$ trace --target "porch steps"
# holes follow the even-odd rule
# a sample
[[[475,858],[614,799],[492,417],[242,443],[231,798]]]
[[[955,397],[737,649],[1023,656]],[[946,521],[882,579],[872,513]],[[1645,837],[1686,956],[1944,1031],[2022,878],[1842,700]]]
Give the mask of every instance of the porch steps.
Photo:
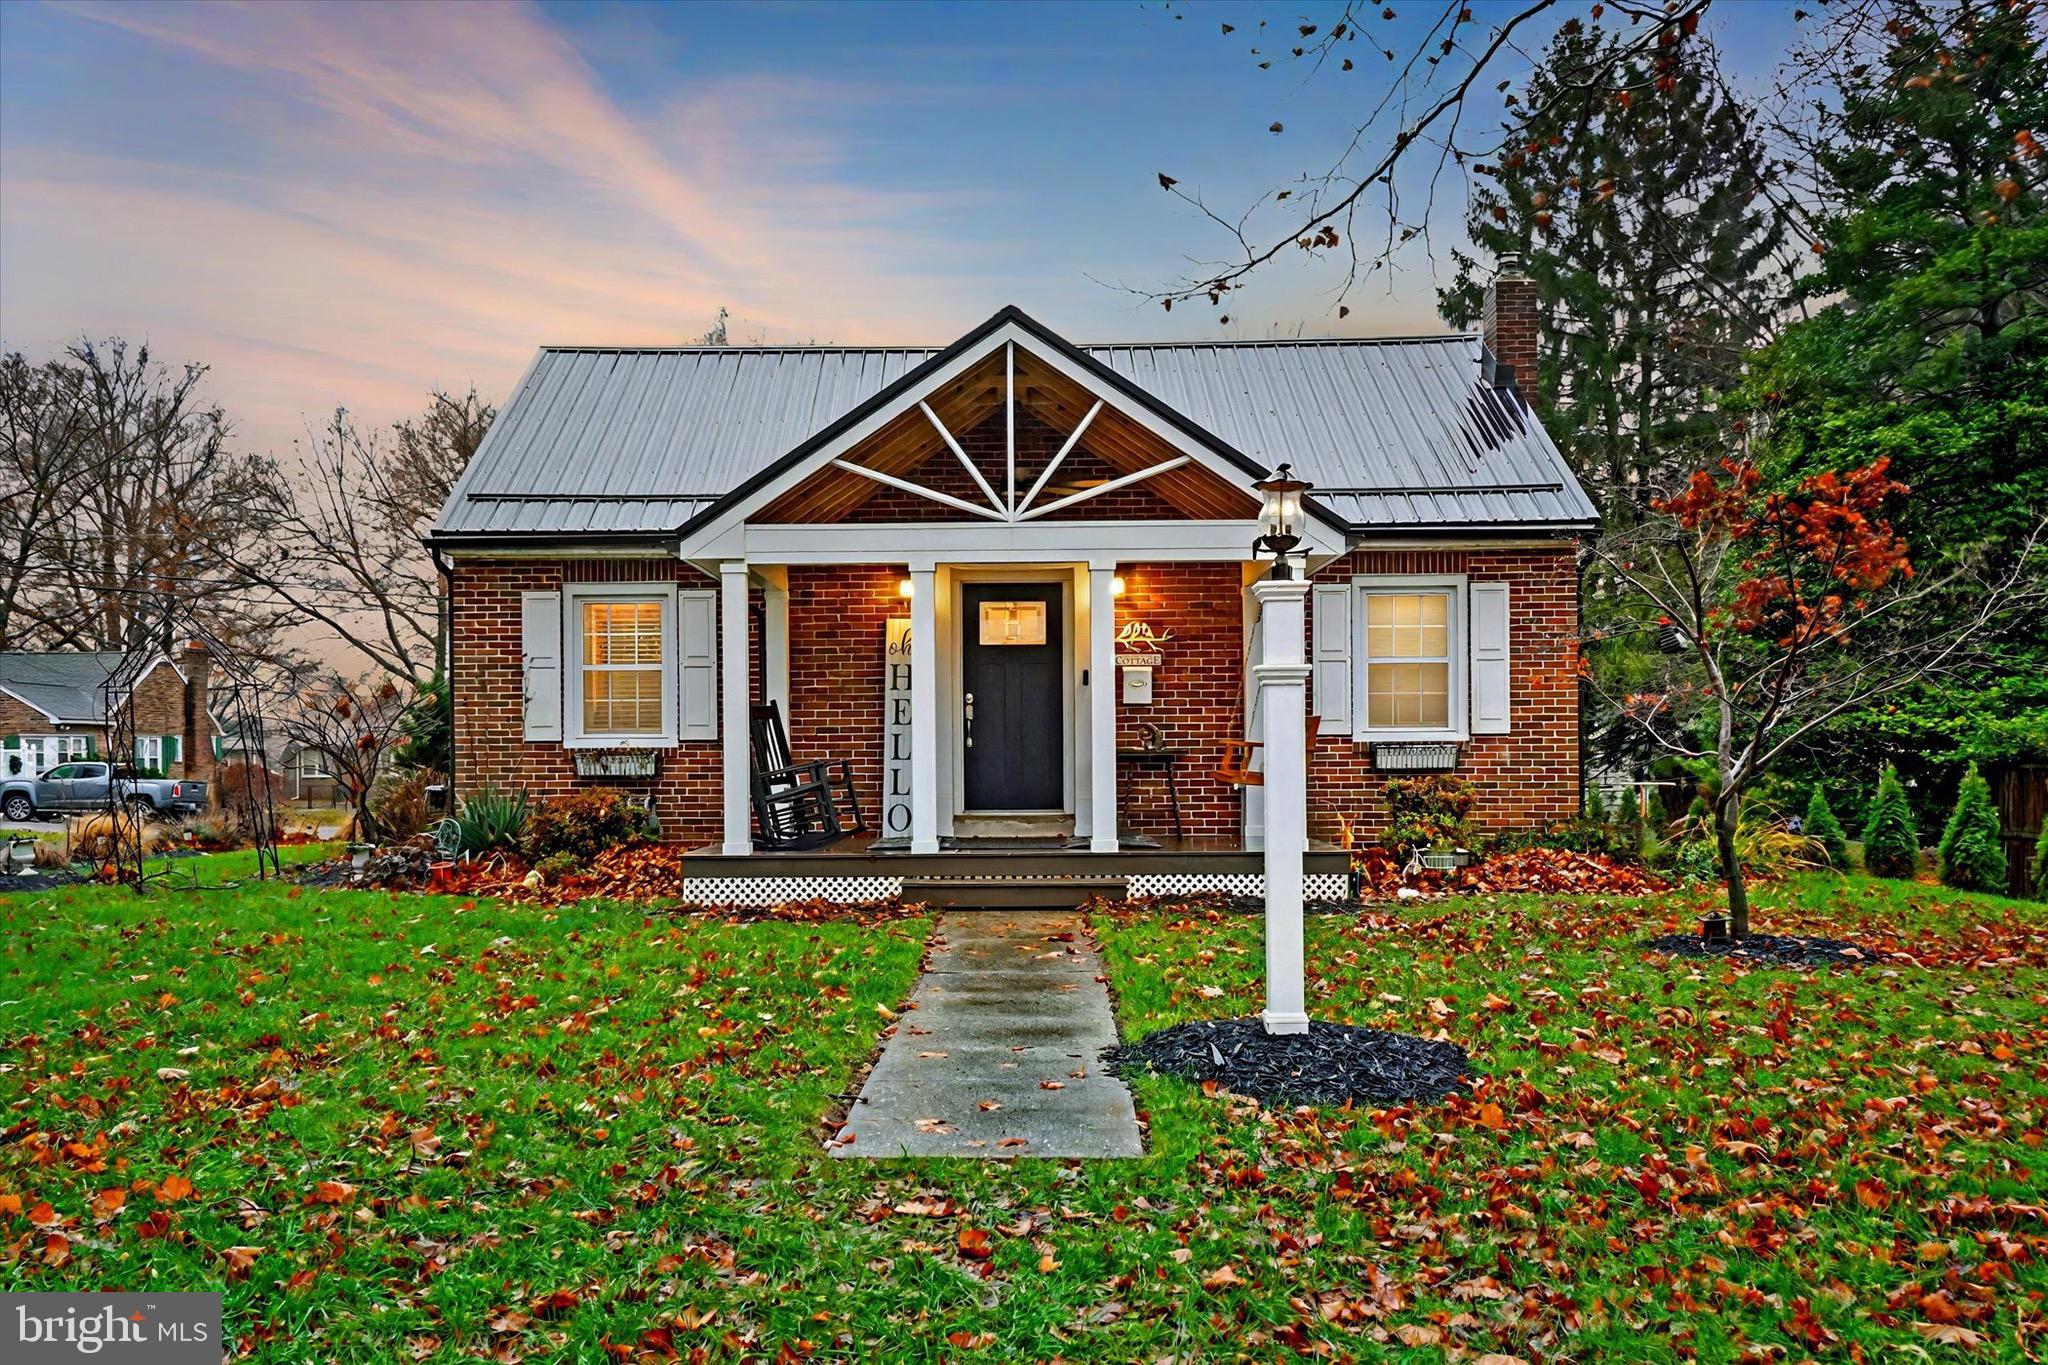
[[[905,876],[901,899],[949,909],[1075,908],[1097,896],[1120,901],[1128,895],[1125,877],[1083,876],[1047,876],[1024,878]]]

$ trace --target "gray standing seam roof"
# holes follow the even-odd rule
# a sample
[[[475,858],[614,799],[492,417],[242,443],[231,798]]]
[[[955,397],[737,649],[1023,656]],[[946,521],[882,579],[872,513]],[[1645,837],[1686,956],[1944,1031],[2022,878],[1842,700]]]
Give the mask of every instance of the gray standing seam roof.
[[[126,657],[122,652],[9,652],[0,652],[0,687],[33,707],[64,722],[95,723],[105,721],[103,685]]]
[[[1466,528],[1576,529],[1592,526],[1597,514],[1553,443],[1518,396],[1495,385],[1477,336],[1422,338],[1085,346],[1074,348],[1262,467],[1286,462],[1317,487],[1312,497],[1355,530]],[[672,535],[759,473],[938,354],[939,348],[735,347],[647,349],[544,348],[497,418],[435,524],[435,538]]]

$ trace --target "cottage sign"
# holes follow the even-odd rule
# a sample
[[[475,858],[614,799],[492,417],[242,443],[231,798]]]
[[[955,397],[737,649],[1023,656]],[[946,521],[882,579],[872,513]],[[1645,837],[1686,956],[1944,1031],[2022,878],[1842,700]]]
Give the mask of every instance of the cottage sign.
[[[1116,647],[1115,662],[1118,667],[1156,667],[1163,663],[1163,654],[1159,648],[1174,638],[1171,628],[1156,633],[1148,622],[1130,621],[1118,630],[1115,640]]]

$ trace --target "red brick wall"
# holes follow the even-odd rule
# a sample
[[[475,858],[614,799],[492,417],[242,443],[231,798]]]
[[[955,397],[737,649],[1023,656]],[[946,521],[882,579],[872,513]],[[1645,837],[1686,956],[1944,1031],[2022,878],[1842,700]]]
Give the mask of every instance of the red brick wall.
[[[1569,546],[1553,550],[1355,552],[1315,575],[1318,581],[1339,581],[1356,574],[1467,574],[1470,582],[1510,582],[1510,734],[1473,736],[1461,754],[1459,771],[1480,789],[1473,821],[1487,830],[1525,828],[1572,816],[1579,808],[1579,750],[1576,555]],[[1347,736],[1320,738],[1311,759],[1311,829],[1320,837],[1332,837],[1337,814],[1353,820],[1368,838],[1385,827],[1384,776],[1371,771],[1368,749]]]
[[[1170,630],[1173,638],[1161,647],[1162,663],[1154,669],[1152,704],[1132,707],[1122,703],[1121,675],[1109,681],[1116,687],[1118,748],[1140,747],[1146,721],[1164,726],[1167,747],[1187,750],[1176,773],[1184,831],[1189,836],[1234,838],[1241,832],[1240,789],[1212,778],[1225,740],[1242,735],[1243,643],[1242,575],[1238,563],[1139,563],[1118,566],[1127,591],[1116,603],[1117,628],[1142,620],[1158,635]],[[1121,833],[1171,834],[1172,826],[1163,777],[1158,767],[1119,765],[1119,829]]]
[[[1564,549],[1354,553],[1317,576],[1324,582],[1360,574],[1467,574],[1472,582],[1511,581],[1511,734],[1475,737],[1465,748],[1460,770],[1481,789],[1475,820],[1484,828],[1515,828],[1571,816],[1579,805],[1575,555]],[[1115,603],[1118,627],[1140,620],[1172,636],[1154,679],[1154,702],[1146,708],[1117,704],[1118,747],[1137,747],[1146,720],[1164,725],[1169,746],[1186,750],[1179,772],[1183,823],[1190,836],[1233,837],[1239,832],[1241,791],[1212,777],[1226,739],[1243,734],[1242,579],[1238,564],[1132,564],[1119,567],[1127,592]],[[704,587],[709,581],[690,566],[645,560],[563,564],[521,561],[459,563],[454,584],[457,781],[465,793],[487,781],[545,797],[579,786],[569,752],[556,743],[525,743],[521,713],[521,591],[559,591],[564,582],[669,581]],[[897,588],[906,571],[896,566],[793,566],[789,571],[790,739],[797,758],[848,758],[873,824],[881,783],[884,622],[909,611]],[[702,844],[720,837],[721,745],[699,741],[666,752],[658,780],[617,785],[653,794],[666,837]],[[1370,771],[1367,749],[1348,736],[1325,736],[1310,761],[1312,828],[1327,838],[1340,812],[1369,835],[1384,826],[1383,778]],[[1120,772],[1120,828],[1160,835],[1172,829],[1163,784],[1155,769]],[[760,694],[758,593],[755,598],[753,692]]]
[[[465,796],[486,784],[526,790],[535,800],[560,795],[580,786],[614,785],[639,795],[651,795],[665,839],[702,844],[721,837],[721,746],[716,742],[687,743],[663,752],[660,775],[652,780],[585,780],[575,776],[572,753],[557,742],[528,743],[523,739],[522,592],[560,591],[564,583],[673,581],[692,588],[716,586],[694,567],[675,561],[622,560],[575,562],[465,560],[455,564],[452,587],[453,669],[457,792]]]
[[[911,604],[899,595],[907,570],[898,566],[850,565],[846,566],[792,566],[789,570],[789,732],[792,752],[799,761],[850,758],[864,817],[871,828],[879,825],[884,716],[884,678],[886,623],[893,616],[910,616]]]

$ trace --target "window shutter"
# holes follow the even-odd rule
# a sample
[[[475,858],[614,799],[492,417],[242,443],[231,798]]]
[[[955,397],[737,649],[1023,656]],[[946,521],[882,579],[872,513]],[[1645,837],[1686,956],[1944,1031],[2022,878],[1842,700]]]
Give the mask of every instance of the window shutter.
[[[678,631],[679,739],[686,742],[718,739],[718,637],[716,617],[716,589],[691,589],[678,592]]]
[[[180,761],[181,751],[181,740],[179,736],[166,734],[163,738],[163,760],[166,768]]]
[[[1352,589],[1348,583],[1314,585],[1312,592],[1313,703],[1322,734],[1343,735],[1352,734]]]
[[[1509,584],[1502,582],[1470,585],[1472,734],[1504,734],[1510,731],[1509,610]]]
[[[562,598],[559,592],[523,592],[522,683],[524,702],[524,738],[529,741],[559,741],[562,737]]]
[[[84,757],[88,760],[95,760],[99,757],[97,740],[95,736],[88,733],[85,737]]]

